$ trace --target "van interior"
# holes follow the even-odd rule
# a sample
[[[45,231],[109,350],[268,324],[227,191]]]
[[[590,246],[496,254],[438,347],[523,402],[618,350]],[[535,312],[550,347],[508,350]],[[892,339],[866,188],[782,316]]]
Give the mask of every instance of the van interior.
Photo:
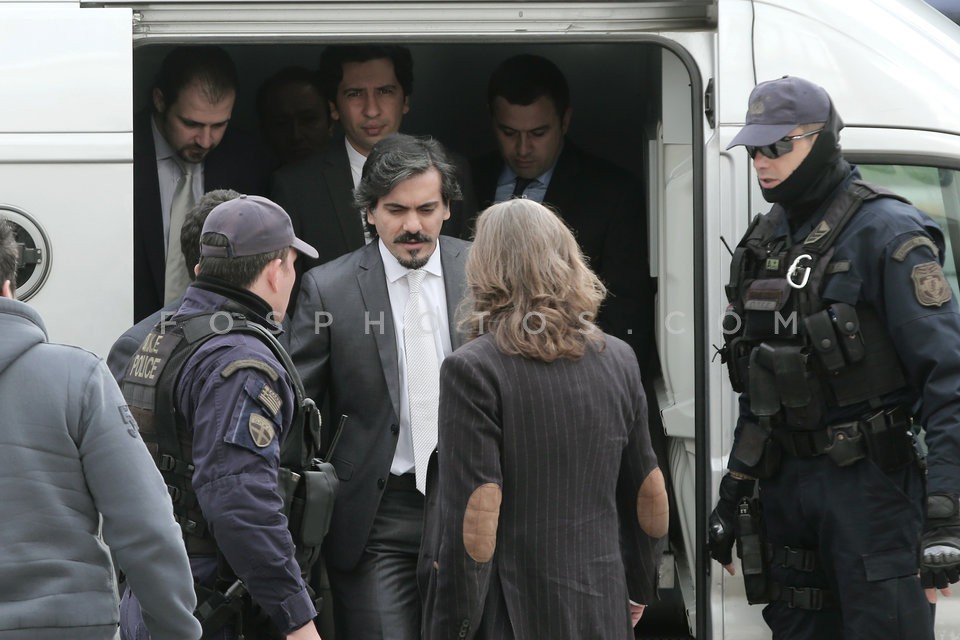
[[[679,624],[685,637],[688,624],[694,629],[695,556],[683,550],[696,548],[695,508],[699,446],[693,397],[695,360],[693,307],[697,250],[695,208],[694,157],[702,147],[694,142],[702,125],[693,116],[699,112],[701,89],[678,52],[670,51],[668,41],[584,42],[401,43],[410,48],[414,61],[414,87],[402,128],[405,133],[431,135],[468,159],[494,152],[495,146],[486,104],[487,77],[502,60],[519,53],[535,53],[551,59],[565,74],[570,87],[573,113],[568,138],[585,150],[627,168],[644,183],[647,196],[649,250],[651,273],[659,282],[657,326],[662,375],[648,384],[648,395],[659,397],[659,409],[651,396],[651,432],[665,476],[674,479],[670,486],[672,507],[669,557],[661,572],[661,604],[649,610],[640,626],[660,632]],[[240,85],[231,125],[256,135],[258,128],[255,99],[259,84],[282,68],[293,64],[316,70],[323,43],[239,44],[217,42],[229,52],[238,69]],[[160,61],[174,45],[150,43],[134,48],[134,112],[149,108],[149,91]],[[657,247],[675,245],[678,240],[690,249],[661,257]],[[664,331],[664,317],[674,312],[670,326],[681,331]],[[678,309],[685,320],[676,321]]]

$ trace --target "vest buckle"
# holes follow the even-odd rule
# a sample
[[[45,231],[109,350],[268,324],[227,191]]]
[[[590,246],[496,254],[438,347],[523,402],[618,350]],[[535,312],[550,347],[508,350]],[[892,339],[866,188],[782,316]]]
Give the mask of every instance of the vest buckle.
[[[796,289],[802,289],[807,285],[811,272],[813,264],[813,257],[809,254],[800,254],[793,262],[788,269],[786,277],[790,286]],[[802,261],[809,261],[809,264],[801,264]],[[797,280],[799,277],[799,283]]]

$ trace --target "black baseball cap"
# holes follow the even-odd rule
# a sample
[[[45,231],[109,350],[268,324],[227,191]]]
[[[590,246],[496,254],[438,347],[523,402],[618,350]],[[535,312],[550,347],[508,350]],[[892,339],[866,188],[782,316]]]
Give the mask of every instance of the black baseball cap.
[[[283,208],[266,198],[252,195],[242,195],[237,198],[224,202],[213,208],[204,223],[201,236],[208,233],[217,233],[227,237],[228,246],[214,246],[201,243],[200,255],[207,257],[240,257],[267,253],[290,247],[312,258],[318,258],[318,250],[295,236],[290,218]]]
[[[739,131],[726,149],[739,145],[754,146],[770,145],[786,136],[800,125],[828,121],[831,107],[831,100],[823,88],[804,79],[792,76],[783,76],[782,78],[763,82],[757,85],[750,94],[745,126]]]

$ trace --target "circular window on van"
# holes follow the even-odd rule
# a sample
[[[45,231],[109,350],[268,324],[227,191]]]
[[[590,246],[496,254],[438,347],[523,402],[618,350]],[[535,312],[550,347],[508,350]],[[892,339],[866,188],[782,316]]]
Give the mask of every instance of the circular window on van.
[[[34,218],[22,210],[10,205],[0,204],[0,217],[12,224],[19,250],[16,294],[16,298],[21,301],[30,300],[43,285],[50,271],[51,261],[49,238]]]

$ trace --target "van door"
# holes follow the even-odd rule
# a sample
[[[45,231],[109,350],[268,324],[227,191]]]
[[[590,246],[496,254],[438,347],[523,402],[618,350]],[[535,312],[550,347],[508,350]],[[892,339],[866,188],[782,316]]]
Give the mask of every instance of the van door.
[[[0,216],[15,223],[19,242],[25,243],[24,265],[19,274],[18,298],[25,299],[43,315],[51,341],[82,345],[104,355],[115,338],[126,329],[132,316],[131,254],[132,218],[131,10],[127,9],[83,9],[62,3],[0,3],[0,83],[4,93],[0,105]]]

